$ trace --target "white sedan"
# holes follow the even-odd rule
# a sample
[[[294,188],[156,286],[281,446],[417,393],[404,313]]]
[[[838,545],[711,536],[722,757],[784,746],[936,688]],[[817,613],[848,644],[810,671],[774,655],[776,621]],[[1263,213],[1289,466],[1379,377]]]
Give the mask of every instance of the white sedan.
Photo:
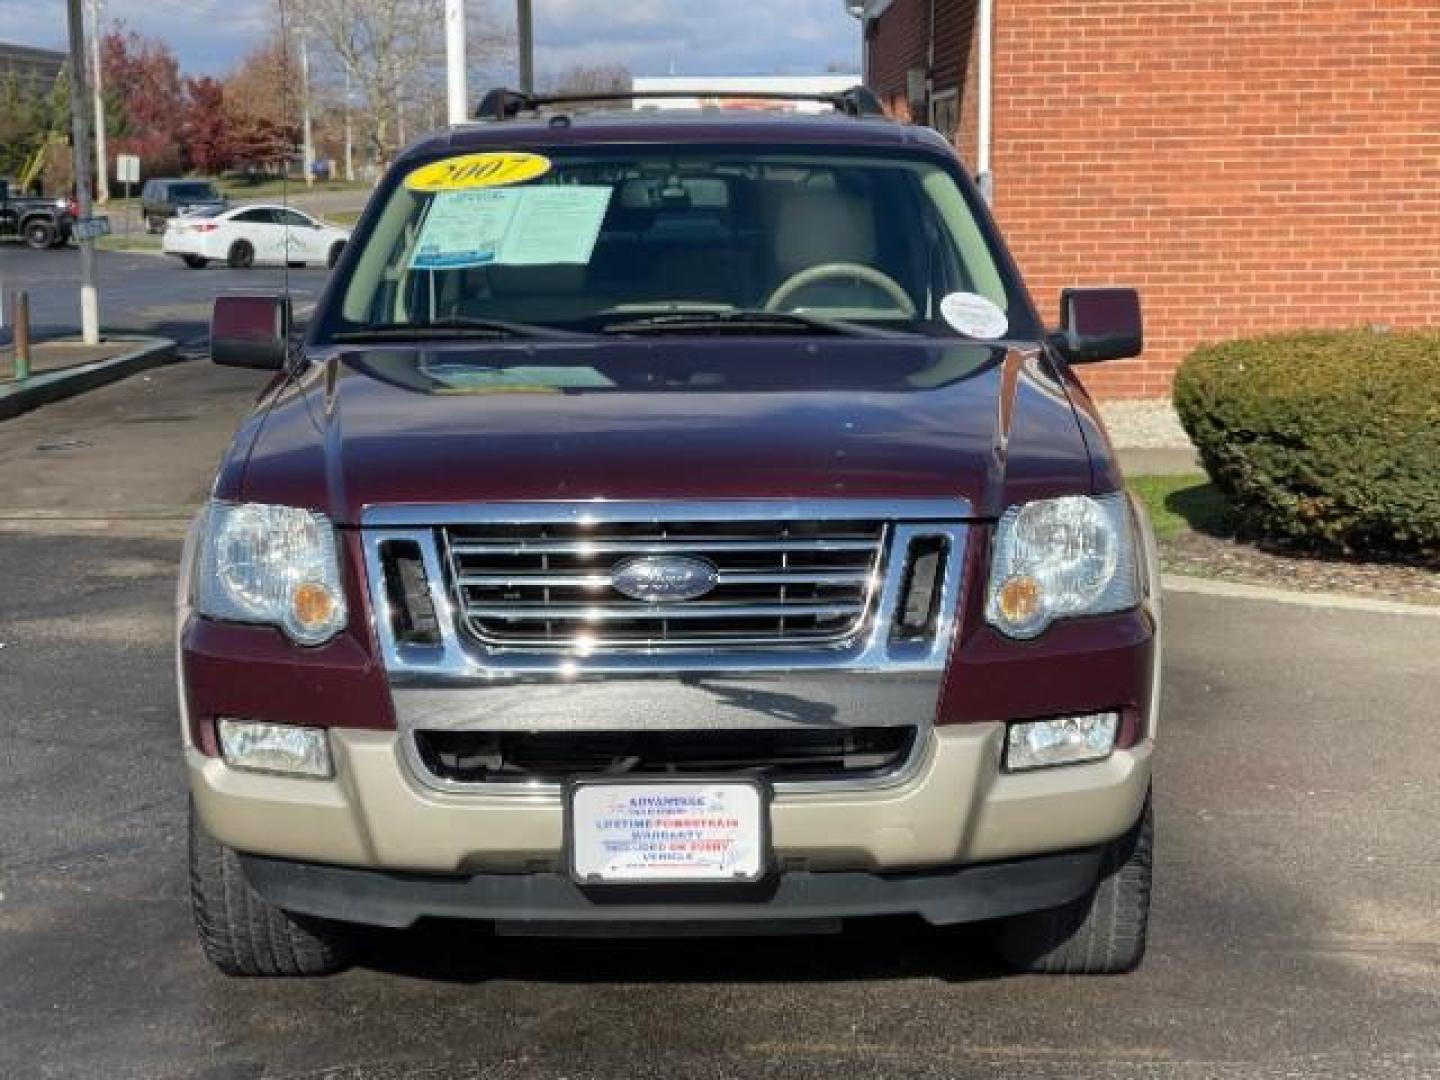
[[[334,265],[351,233],[284,205],[252,205],[202,212],[169,219],[162,243],[163,252],[181,258],[187,266],[197,269],[221,260],[236,269],[257,265]]]

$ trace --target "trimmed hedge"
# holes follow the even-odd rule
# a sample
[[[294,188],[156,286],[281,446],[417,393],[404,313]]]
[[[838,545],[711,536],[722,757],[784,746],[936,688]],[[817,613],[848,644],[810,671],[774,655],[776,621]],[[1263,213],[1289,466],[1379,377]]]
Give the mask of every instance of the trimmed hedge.
[[[1230,342],[1196,349],[1178,369],[1174,393],[1175,406],[1212,479],[1234,503],[1242,535],[1279,541],[1315,551],[1373,557],[1440,560],[1440,331],[1389,333],[1349,330],[1301,332]]]

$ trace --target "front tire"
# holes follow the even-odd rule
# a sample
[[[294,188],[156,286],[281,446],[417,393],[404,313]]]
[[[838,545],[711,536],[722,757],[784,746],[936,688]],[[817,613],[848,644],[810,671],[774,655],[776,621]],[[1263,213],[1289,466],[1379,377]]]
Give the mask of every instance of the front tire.
[[[255,977],[312,976],[336,973],[348,966],[355,952],[354,929],[343,925],[289,913],[264,900],[246,881],[237,854],[211,837],[197,818],[192,803],[189,821],[189,854],[192,907],[199,940],[207,959],[225,975]]]
[[[185,255],[181,257],[186,266],[193,269],[202,269],[208,265],[209,260],[205,257],[193,255]]]
[[[244,269],[251,267],[254,261],[254,248],[248,241],[240,240],[234,243],[229,250],[227,262],[231,268]]]
[[[42,219],[35,219],[25,224],[22,231],[26,244],[33,250],[43,250],[54,246],[57,235],[57,231],[53,225]]]
[[[1146,949],[1151,891],[1154,836],[1151,804],[1148,797],[1140,820],[1131,831],[1108,845],[1102,862],[1099,884],[1091,893],[1063,907],[1011,917],[1002,923],[998,949],[1004,959],[1018,971],[1051,974],[1118,974],[1133,971],[1141,963]]]

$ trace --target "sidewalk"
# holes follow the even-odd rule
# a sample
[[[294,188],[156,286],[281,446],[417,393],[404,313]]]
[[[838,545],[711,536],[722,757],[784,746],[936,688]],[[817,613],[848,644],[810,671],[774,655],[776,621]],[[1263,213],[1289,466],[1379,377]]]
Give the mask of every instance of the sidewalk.
[[[1168,400],[1100,402],[1100,409],[1126,476],[1172,476],[1199,473],[1203,471],[1197,455]]]
[[[71,340],[49,341],[32,345],[30,369],[32,376],[112,359],[134,350],[136,346],[134,339],[117,339],[103,341],[94,346]],[[15,354],[13,345],[0,345],[0,387],[13,386],[14,376]]]
[[[154,337],[110,335],[95,346],[72,340],[49,341],[32,345],[30,377],[19,383],[15,377],[15,353],[12,345],[0,345],[0,422],[49,403],[65,399],[114,382],[145,369],[172,362],[178,353],[175,341]]]

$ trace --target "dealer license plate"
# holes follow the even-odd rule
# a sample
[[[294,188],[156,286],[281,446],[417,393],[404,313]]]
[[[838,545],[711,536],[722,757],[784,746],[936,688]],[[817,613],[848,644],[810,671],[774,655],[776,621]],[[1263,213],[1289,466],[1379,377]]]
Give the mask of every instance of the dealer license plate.
[[[664,781],[645,783],[585,782],[572,785],[569,794],[569,832],[572,872],[579,882],[650,883],[755,881],[763,876],[767,864],[767,806],[761,786],[750,782]]]

